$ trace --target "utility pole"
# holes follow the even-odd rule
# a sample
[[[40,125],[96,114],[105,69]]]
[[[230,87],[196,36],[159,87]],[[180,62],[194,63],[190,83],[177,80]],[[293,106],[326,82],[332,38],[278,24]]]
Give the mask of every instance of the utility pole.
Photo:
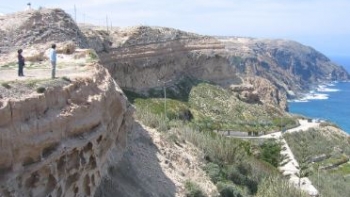
[[[106,28],[108,32],[108,25],[109,27],[108,23],[109,25],[108,20],[108,15],[106,15]]]
[[[164,112],[165,122],[167,118],[167,106],[166,101],[167,97],[166,92],[166,83],[173,81],[171,80],[164,82],[160,80],[158,80],[158,82],[162,82],[163,83],[163,87],[164,101]]]
[[[74,18],[76,23],[77,23],[76,14],[76,5],[74,3]]]
[[[167,115],[166,104],[166,87],[165,82],[163,88],[165,101],[164,102],[164,109],[165,119],[167,119]]]

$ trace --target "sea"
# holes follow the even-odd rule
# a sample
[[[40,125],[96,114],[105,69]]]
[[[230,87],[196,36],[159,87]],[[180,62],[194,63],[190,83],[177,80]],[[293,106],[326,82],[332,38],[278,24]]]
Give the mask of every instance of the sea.
[[[294,100],[289,101],[289,112],[296,114],[300,114],[312,118],[322,120],[326,120],[332,122],[336,124],[346,132],[350,134],[350,82],[335,81],[325,84],[321,84],[313,90],[300,99]],[[338,57],[330,58],[332,61],[342,66],[350,73],[350,56],[348,57]]]

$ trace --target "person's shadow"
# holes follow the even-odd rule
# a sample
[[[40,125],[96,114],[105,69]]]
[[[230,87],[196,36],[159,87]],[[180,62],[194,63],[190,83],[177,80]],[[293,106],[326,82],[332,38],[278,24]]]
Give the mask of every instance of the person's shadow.
[[[159,159],[157,157],[157,153],[159,151],[146,130],[138,123],[134,123],[133,130],[129,133],[127,142],[128,146],[127,149],[122,158],[121,161],[116,164],[109,167],[108,172],[108,176],[103,178],[100,185],[97,189],[94,196],[97,197],[175,197],[176,188],[175,184],[165,175],[159,163]]]

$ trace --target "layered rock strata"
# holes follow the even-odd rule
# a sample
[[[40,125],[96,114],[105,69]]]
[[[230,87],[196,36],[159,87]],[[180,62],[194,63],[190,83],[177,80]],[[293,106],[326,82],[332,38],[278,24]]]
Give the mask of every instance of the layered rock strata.
[[[48,87],[43,94],[35,93],[24,96],[20,99],[6,98],[0,99],[0,132],[1,138],[0,161],[0,196],[29,196],[44,197],[49,196],[53,197],[68,196],[93,196],[102,177],[107,173],[108,161],[115,162],[119,159],[114,153],[112,158],[110,152],[123,152],[126,142],[126,135],[130,128],[133,109],[120,89],[105,68],[97,64],[92,67],[91,75],[73,79],[69,85]]]
[[[310,89],[315,85],[324,81],[343,80],[349,80],[349,75],[345,69],[334,64],[325,56],[311,48],[292,41],[282,40],[269,40],[233,37],[212,37],[199,35],[168,28],[141,26],[115,30],[106,34],[104,39],[108,40],[109,44],[105,51],[99,51],[101,61],[108,69],[122,88],[144,94],[151,89],[160,87],[165,85],[169,87],[175,84],[185,76],[191,78],[213,82],[224,87],[247,85],[251,86],[250,98],[257,96],[256,101],[266,101],[287,110],[286,99],[295,97],[300,93]],[[268,85],[268,91],[264,91]]]

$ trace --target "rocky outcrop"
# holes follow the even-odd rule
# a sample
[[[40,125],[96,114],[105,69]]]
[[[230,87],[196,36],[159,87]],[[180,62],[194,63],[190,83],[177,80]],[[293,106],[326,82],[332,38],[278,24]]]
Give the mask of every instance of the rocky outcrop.
[[[77,46],[84,47],[88,47],[86,39],[72,18],[61,9],[42,9],[40,10],[28,10],[23,12],[19,12],[3,16],[0,16],[0,29],[1,41],[0,43],[1,53],[4,53],[15,50],[19,48],[37,47],[43,44],[56,42],[57,43],[68,41],[73,41]]]
[[[199,35],[168,28],[140,26],[112,31],[106,37],[110,43],[108,49],[99,53],[102,62],[110,71],[122,88],[141,93],[147,93],[148,90],[162,86],[167,82],[166,86],[171,86],[184,76],[201,80],[213,82],[224,87],[244,85],[244,81],[249,81],[253,78],[260,78],[253,84],[253,90],[245,93],[245,99],[250,102],[265,101],[286,109],[286,97],[295,97],[299,93],[310,89],[314,85],[323,81],[342,80],[349,80],[349,74],[342,68],[336,65],[323,55],[311,48],[292,41],[280,40],[266,40],[246,38],[218,38]],[[265,85],[257,85],[261,82],[269,86],[267,93]]]
[[[0,130],[1,138],[0,161],[0,196],[35,196],[40,197],[53,196],[93,196],[102,178],[107,172],[109,162],[117,162],[118,158],[114,153],[112,158],[110,152],[123,152],[126,145],[126,136],[132,124],[132,115],[133,109],[120,89],[105,68],[97,64],[92,67],[91,75],[74,79],[67,86],[54,85],[47,88],[43,94],[33,93],[19,99],[8,97],[0,99]]]
[[[7,52],[10,46],[24,46],[28,45],[47,48],[47,42],[59,42],[66,54],[74,50],[74,45],[81,47],[93,48],[99,55],[101,62],[110,72],[122,88],[136,92],[146,94],[149,90],[163,86],[172,86],[184,77],[212,82],[225,87],[244,85],[244,82],[253,77],[263,78],[269,81],[270,88],[274,96],[268,103],[286,109],[286,98],[296,97],[300,93],[310,89],[315,85],[323,81],[342,80],[349,80],[349,74],[342,68],[334,64],[325,56],[311,48],[292,41],[259,39],[235,37],[210,37],[182,31],[170,28],[141,26],[111,29],[107,31],[101,28],[92,26],[84,26],[78,27],[74,22],[71,17],[59,9],[44,9],[36,11],[28,11],[0,17],[0,33],[4,38],[1,44],[2,53]],[[268,101],[269,98],[260,85],[255,85],[252,91],[243,93],[249,102]],[[62,43],[68,40],[72,43]]]
[[[254,39],[252,38],[226,37],[224,38],[219,38],[225,45],[227,49],[236,55],[242,58],[247,74],[253,76],[260,76],[269,80],[280,89],[286,90],[287,92],[291,90],[297,92],[309,89],[314,85],[323,81],[345,80],[349,80],[349,74],[341,67],[332,62],[324,55],[312,48],[293,41],[285,40]]]
[[[286,96],[283,91],[282,93],[268,80],[264,78],[260,77],[248,77],[244,79],[242,84],[236,85],[231,85],[230,88],[236,95],[239,99],[248,103],[263,103],[271,105],[278,103],[284,109],[288,108],[287,107]]]
[[[185,140],[175,140],[169,136],[177,136],[176,131],[169,131],[165,134],[151,128],[145,126],[138,122],[133,125],[133,132],[128,133],[128,145],[121,161],[117,163],[111,164],[108,170],[108,175],[104,177],[100,185],[95,194],[95,197],[145,197],[149,196],[162,197],[182,197],[186,196],[187,190],[185,186],[186,181],[191,181],[198,184],[202,191],[208,196],[219,196],[218,192],[215,185],[206,174],[204,170],[204,153],[199,150],[192,144]]]

